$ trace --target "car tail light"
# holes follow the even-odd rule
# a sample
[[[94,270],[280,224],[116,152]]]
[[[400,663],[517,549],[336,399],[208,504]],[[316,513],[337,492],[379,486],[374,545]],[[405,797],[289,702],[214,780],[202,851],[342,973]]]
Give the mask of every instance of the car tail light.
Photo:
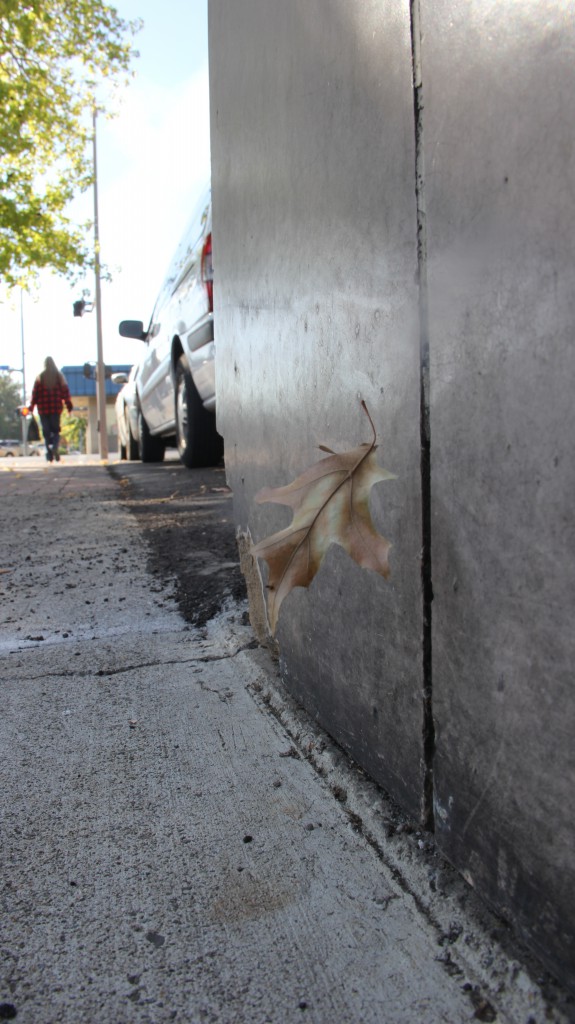
[[[213,313],[213,274],[212,251],[212,236],[210,232],[206,239],[203,247],[201,261],[201,277],[206,289],[209,305],[209,311]]]

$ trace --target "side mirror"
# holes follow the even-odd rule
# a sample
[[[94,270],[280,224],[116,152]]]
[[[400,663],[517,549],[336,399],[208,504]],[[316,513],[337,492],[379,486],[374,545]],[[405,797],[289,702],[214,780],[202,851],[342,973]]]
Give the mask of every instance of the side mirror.
[[[144,325],[142,321],[130,320],[125,320],[120,322],[119,327],[119,332],[120,336],[137,340],[146,340],[147,334],[144,329]]]
[[[116,372],[111,374],[111,379],[114,384],[123,385],[128,382],[128,375],[124,372]]]

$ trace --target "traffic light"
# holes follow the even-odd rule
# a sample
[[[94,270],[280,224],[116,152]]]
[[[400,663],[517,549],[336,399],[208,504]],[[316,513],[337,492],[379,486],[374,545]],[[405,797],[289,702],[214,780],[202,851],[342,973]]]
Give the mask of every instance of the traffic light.
[[[32,416],[29,405],[21,405],[16,408],[16,415],[22,419],[22,434],[24,443],[39,441],[40,435],[37,420]]]
[[[91,312],[94,307],[94,302],[86,302],[83,298],[73,302],[73,313],[74,317],[82,317],[85,312]]]
[[[94,362],[86,362],[83,367],[83,374],[85,378],[92,380],[97,380],[97,364]],[[104,366],[104,375],[105,379],[111,379],[112,373],[112,368],[108,366]]]

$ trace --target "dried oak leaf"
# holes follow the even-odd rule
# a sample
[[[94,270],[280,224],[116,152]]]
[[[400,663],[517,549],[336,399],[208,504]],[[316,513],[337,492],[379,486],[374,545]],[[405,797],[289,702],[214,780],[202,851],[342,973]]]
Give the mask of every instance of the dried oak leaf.
[[[336,453],[324,446],[319,446],[330,455],[316,463],[289,485],[277,488],[263,488],[254,499],[259,503],[275,503],[289,506],[293,511],[293,518],[289,527],[259,542],[253,549],[255,555],[268,563],[268,612],[271,631],[275,633],[281,604],[294,587],[308,587],[318,571],[331,543],[340,544],[360,566],[377,572],[387,579],[390,572],[388,556],[391,545],[374,527],[369,507],[370,489],[379,482],[396,477],[378,465],[376,459],[376,436],[372,421],[364,405],[373,430],[373,440],[343,453]]]

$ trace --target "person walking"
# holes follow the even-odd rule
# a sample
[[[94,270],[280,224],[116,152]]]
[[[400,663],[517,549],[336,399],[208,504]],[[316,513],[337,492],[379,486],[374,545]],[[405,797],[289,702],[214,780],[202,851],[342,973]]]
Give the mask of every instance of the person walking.
[[[67,382],[64,376],[57,367],[52,357],[48,356],[44,362],[44,370],[39,374],[34,383],[31,400],[29,408],[31,413],[36,405],[40,416],[46,449],[46,459],[50,462],[59,460],[60,418],[64,404],[71,413],[73,407]]]

